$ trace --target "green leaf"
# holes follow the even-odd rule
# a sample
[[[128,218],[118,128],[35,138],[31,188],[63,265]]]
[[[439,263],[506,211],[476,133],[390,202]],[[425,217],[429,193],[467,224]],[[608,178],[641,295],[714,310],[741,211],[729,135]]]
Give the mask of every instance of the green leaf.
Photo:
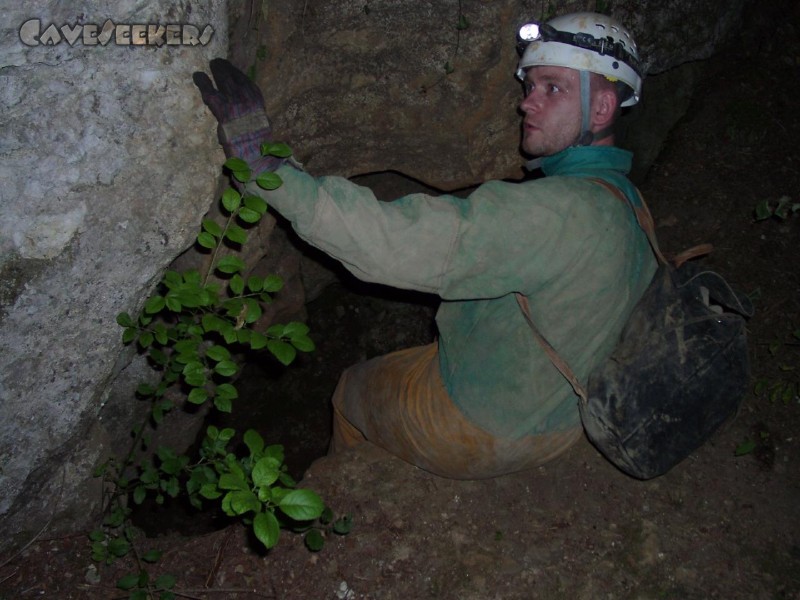
[[[254,224],[258,222],[261,218],[261,214],[246,207],[242,207],[238,213],[238,217],[244,222],[250,224]]]
[[[283,285],[283,281],[281,277],[277,275],[271,274],[266,277],[263,282],[263,291],[270,293],[276,292],[282,289]]]
[[[136,396],[142,396],[146,398],[156,393],[156,389],[152,385],[145,383],[140,383],[136,389]]]
[[[252,475],[253,483],[257,486],[269,486],[278,480],[280,472],[280,463],[274,459],[269,457],[265,457],[256,462],[253,468]]]
[[[145,312],[149,314],[154,314],[160,312],[164,308],[165,304],[165,300],[161,295],[157,295],[148,299],[145,304],[144,307]]]
[[[175,576],[168,574],[163,574],[156,579],[155,584],[157,588],[162,589],[171,589],[175,586],[177,582],[177,578]]]
[[[267,210],[268,206],[265,200],[258,196],[251,194],[243,198],[243,202],[245,206],[250,210],[259,214],[259,215],[263,215]]]
[[[229,383],[223,383],[216,387],[215,394],[216,392],[217,397],[226,399],[231,400],[238,398],[238,392],[235,386]]]
[[[194,387],[190,392],[187,397],[188,401],[193,404],[199,405],[203,404],[207,400],[209,396],[207,390],[202,387]]]
[[[332,521],[334,517],[334,513],[330,508],[326,506],[322,514],[319,518],[320,523],[326,525]]]
[[[236,297],[227,300],[222,303],[222,308],[224,308],[226,312],[227,316],[232,317],[238,319],[244,308],[244,302],[243,298]]]
[[[240,158],[235,157],[231,157],[222,165],[229,169],[237,181],[248,181],[250,178],[250,165],[245,161]]]
[[[264,278],[257,276],[250,276],[247,281],[247,287],[249,291],[256,293],[260,292],[263,288],[264,282]]]
[[[460,31],[465,30],[469,28],[469,22],[466,17],[465,15],[461,14],[460,13],[458,22],[456,26],[456,29]]]
[[[232,428],[225,428],[218,432],[218,439],[226,442],[231,440],[235,435],[236,431]]]
[[[790,196],[782,196],[778,201],[775,209],[774,214],[781,219],[787,219],[791,209],[793,213],[793,210]]]
[[[245,182],[249,181],[251,174],[251,170],[247,162],[239,158],[233,157],[225,161],[224,166],[229,169],[237,180],[241,182]]]
[[[196,359],[198,355],[197,352],[200,342],[199,338],[192,338],[184,339],[177,341],[174,345],[174,350],[178,353],[184,355],[193,357]]]
[[[261,435],[257,431],[250,429],[245,432],[243,439],[244,442],[248,448],[251,456],[259,454],[264,450],[264,441]]]
[[[247,313],[245,319],[245,323],[251,324],[257,321],[262,315],[262,311],[261,307],[256,300],[251,298],[247,298],[245,302],[247,306]]]
[[[118,580],[116,584],[116,587],[122,590],[130,590],[138,586],[140,577],[139,574],[128,574]]]
[[[259,332],[253,331],[251,336],[250,343],[251,349],[256,350],[262,349],[267,346],[269,340],[265,335]]]
[[[193,372],[188,375],[184,375],[184,379],[187,384],[195,388],[199,388],[205,385],[207,380],[205,374],[206,373],[197,373]]]
[[[315,345],[313,341],[307,336],[297,336],[291,338],[291,344],[298,350],[305,352],[311,352],[315,350]]]
[[[230,224],[225,233],[225,238],[234,243],[241,245],[245,244],[247,241],[247,234],[245,230],[239,226],[235,224]]]
[[[152,333],[148,331],[144,331],[139,337],[138,342],[140,346],[144,349],[148,348],[154,341],[154,337]]]
[[[197,360],[192,360],[185,365],[182,370],[182,374],[186,376],[205,375],[205,367],[202,363]]]
[[[230,157],[224,162],[223,166],[227,168],[232,171],[239,171],[244,170],[249,168],[248,163],[242,159],[237,157]]]
[[[172,498],[176,498],[180,492],[180,485],[177,477],[171,477],[166,483],[163,487],[165,492]]]
[[[168,335],[166,327],[163,323],[157,323],[154,328],[154,332],[155,340],[160,344],[165,346],[168,342]],[[164,364],[163,362],[159,364]]]
[[[140,505],[145,500],[146,496],[146,489],[143,485],[139,485],[134,489],[133,496],[133,500],[135,504]]]
[[[234,256],[226,256],[221,259],[217,265],[217,269],[224,273],[229,274],[236,273],[245,269],[247,265],[242,260]]]
[[[281,472],[279,479],[284,486],[291,487],[295,487],[297,483],[292,476],[285,472]]]
[[[234,375],[238,371],[238,367],[236,363],[232,361],[228,360],[221,361],[215,366],[214,371],[219,374],[226,377],[230,377]]]
[[[88,537],[91,541],[100,542],[104,541],[106,537],[105,533],[101,530],[97,529],[99,530],[94,530],[90,532]]]
[[[217,315],[210,313],[206,313],[201,320],[201,324],[205,332],[211,332],[218,331],[228,323]]]
[[[200,495],[209,500],[214,500],[219,498],[223,495],[219,490],[217,484],[212,482],[210,482],[202,485],[200,489]]]
[[[773,213],[768,201],[765,200],[758,203],[754,209],[755,215],[755,219],[759,221],[767,219],[771,217]]]
[[[268,350],[283,364],[287,366],[292,363],[296,356],[296,351],[294,347],[287,343],[279,340],[267,340],[267,346]]]
[[[166,298],[166,305],[169,310],[173,312],[178,313],[182,311],[182,305],[180,301],[173,296],[169,295]]]
[[[304,538],[304,542],[306,546],[310,551],[315,552],[319,551],[323,548],[324,544],[324,538],[321,533],[318,529],[312,529],[307,532]]]
[[[162,556],[164,552],[157,550],[151,550],[142,555],[142,560],[149,563],[154,563],[158,561]]]
[[[274,547],[278,541],[280,533],[280,526],[276,518],[272,512],[259,512],[255,517],[253,521],[253,530],[258,540],[268,549]]]
[[[321,515],[325,507],[323,502],[315,492],[305,489],[298,489],[290,492],[281,500],[278,506],[286,515],[295,520],[304,521],[316,519]]]
[[[230,473],[225,473],[220,476],[218,487],[225,490],[236,490],[241,491],[248,490],[248,484],[238,474]]]
[[[283,335],[289,337],[293,337],[297,335],[305,335],[309,333],[310,329],[306,324],[301,322],[294,321],[285,325]]]
[[[163,280],[162,280],[168,288],[171,288],[183,281],[183,277],[177,271],[171,270],[167,270],[164,275]]]
[[[215,408],[221,412],[226,413],[232,413],[232,404],[231,399],[217,396],[214,399],[214,404]]]
[[[216,222],[210,219],[202,219],[202,229],[209,234],[215,238],[219,238],[222,236],[223,230],[221,226]]]
[[[751,440],[747,440],[739,445],[735,450],[735,456],[741,456],[746,455],[753,452],[756,447],[756,443]]]
[[[292,150],[287,144],[279,142],[277,143],[266,143],[261,145],[261,152],[263,156],[274,156],[282,158],[287,158],[292,155]]]
[[[216,247],[217,243],[216,239],[213,236],[206,232],[201,232],[197,237],[197,243],[202,247],[209,249],[213,249]]]
[[[276,173],[270,172],[263,172],[256,177],[256,182],[259,187],[266,190],[272,190],[276,189],[282,185],[282,180]]]
[[[265,451],[265,456],[269,457],[275,460],[280,466],[284,461],[284,447],[280,444],[274,444],[267,447]]]
[[[261,503],[253,492],[249,490],[236,491],[229,492],[229,505],[234,514],[241,515],[250,512],[258,512],[261,507]]]
[[[213,345],[206,350],[206,356],[217,362],[230,359],[231,355],[228,349],[223,346],[217,345]]]
[[[224,192],[222,196],[221,201],[223,205],[226,210],[232,213],[236,211],[239,207],[241,203],[241,196],[235,189],[231,188],[227,188]]]
[[[122,538],[116,538],[109,541],[107,548],[111,554],[117,557],[123,557],[129,552],[131,547],[128,541]]]
[[[122,340],[124,344],[128,344],[135,340],[138,334],[138,329],[132,328],[127,328],[123,331]]]
[[[117,324],[125,328],[129,328],[136,326],[134,322],[130,315],[126,312],[122,312],[117,315],[116,320]]]
[[[351,531],[352,527],[352,518],[350,515],[346,515],[334,522],[333,531],[340,535],[345,535]]]
[[[229,283],[229,287],[231,291],[234,295],[241,295],[244,291],[244,280],[238,273],[232,277]]]

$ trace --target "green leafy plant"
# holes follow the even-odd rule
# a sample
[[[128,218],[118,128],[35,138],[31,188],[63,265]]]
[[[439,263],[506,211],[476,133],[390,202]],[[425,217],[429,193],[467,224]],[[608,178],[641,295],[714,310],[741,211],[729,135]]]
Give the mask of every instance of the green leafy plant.
[[[769,443],[771,437],[768,431],[759,431],[756,439],[748,439],[739,444],[736,448],[734,452],[736,456],[744,456],[752,453],[756,451],[760,445],[765,445]]]
[[[763,377],[756,380],[753,390],[757,398],[765,399],[774,402],[781,402],[788,404],[794,400],[800,399],[800,357],[797,350],[800,346],[800,328],[792,330],[785,338],[773,341],[766,348],[773,363],[782,376],[769,378]]]
[[[800,202],[795,202],[788,196],[783,196],[774,203],[768,200],[764,200],[757,204],[754,209],[755,221],[761,221],[766,220],[774,217],[783,220],[788,219],[791,215],[800,211]]]
[[[131,524],[132,505],[141,504],[150,496],[159,504],[183,494],[195,508],[204,508],[204,501],[217,501],[225,515],[243,519],[266,549],[272,548],[278,541],[281,528],[304,532],[306,545],[312,550],[320,550],[328,533],[346,534],[352,525],[349,516],[337,520],[314,491],[297,488],[284,463],[283,446],[266,444],[255,430],[247,430],[242,439],[248,452],[241,457],[227,448],[237,435],[233,429],[208,427],[196,460],[163,446],[151,452],[147,426],[158,427],[174,407],[176,394],[195,406],[209,403],[218,410],[229,414],[238,395],[234,380],[248,354],[267,352],[284,365],[290,365],[299,353],[316,349],[305,323],[272,324],[263,331],[254,328],[263,315],[263,308],[284,285],[278,275],[258,276],[248,274],[248,266],[237,254],[248,241],[248,231],[266,214],[267,204],[259,195],[243,194],[230,186],[220,197],[224,222],[203,218],[196,244],[210,255],[206,270],[167,271],[154,294],[147,299],[138,318],[124,312],[115,319],[123,329],[123,343],[134,345],[160,375],[158,382],[139,385],[137,395],[150,403],[145,421],[134,429],[133,443],[126,457],[103,464],[94,474],[109,483],[108,508],[101,527],[90,534],[92,557],[103,564],[133,554],[138,570],[118,580],[117,587],[130,593],[130,598],[174,598],[174,581],[167,576],[151,581],[145,564],[159,559],[159,552],[137,553],[137,531]],[[264,190],[275,190],[283,183],[277,173],[266,171],[254,175],[247,162],[232,157],[223,164],[234,180],[244,184],[254,182]],[[284,143],[263,144],[262,155],[289,158],[292,151]]]

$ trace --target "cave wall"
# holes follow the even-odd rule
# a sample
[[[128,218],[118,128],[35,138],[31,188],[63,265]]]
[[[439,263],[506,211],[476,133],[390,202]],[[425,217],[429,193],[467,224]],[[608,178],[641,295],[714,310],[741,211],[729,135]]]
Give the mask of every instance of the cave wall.
[[[411,0],[336,0],[322,3],[276,0],[266,3],[241,2],[231,21],[231,59],[244,68],[251,66],[264,94],[277,138],[289,141],[309,172],[349,176],[392,169],[444,191],[470,186],[488,179],[522,176],[519,139],[521,87],[513,76],[516,66],[515,31],[530,19],[546,19],[557,14],[605,6],[634,31],[651,81],[645,83],[644,98],[637,112],[660,113],[660,119],[679,118],[681,105],[675,106],[660,91],[657,75],[707,57],[739,26],[744,1],[647,0],[606,2],[563,0],[556,2],[524,0],[442,2]],[[456,28],[462,15],[467,29]]]
[[[167,265],[193,241],[199,220],[213,199],[223,156],[216,142],[214,122],[200,101],[190,78],[193,71],[206,67],[208,59],[227,52],[226,4],[219,0],[206,3],[171,2],[36,2],[4,7],[3,29],[0,31],[0,546],[25,540],[53,516],[62,522],[83,522],[100,499],[99,491],[91,487],[91,469],[130,428],[130,409],[122,415],[128,430],[118,431],[106,425],[108,415],[104,410],[109,383],[131,358],[120,342],[116,313],[125,310],[135,313]],[[115,24],[194,24],[201,35],[207,24],[214,30],[208,44],[116,44],[116,28],[109,40],[73,26]],[[71,46],[64,33],[46,29],[51,24],[82,36]]]
[[[251,72],[264,91],[277,138],[290,142],[311,173],[349,175],[395,170],[443,190],[468,186],[488,178],[520,176],[522,158],[518,152],[520,87],[512,75],[516,59],[513,36],[519,23],[556,12],[594,8],[597,2],[494,1],[338,0],[311,3],[304,0],[180,2],[120,2],[110,9],[100,2],[84,2],[77,8],[40,0],[21,8],[7,8],[0,43],[0,375],[0,548],[26,542],[45,522],[53,529],[86,525],[101,498],[90,475],[93,465],[118,448],[133,420],[132,391],[144,369],[122,345],[114,315],[123,310],[136,313],[166,267],[190,247],[201,217],[216,197],[223,157],[216,140],[215,124],[192,84],[190,75],[216,56],[229,55],[235,63]],[[675,69],[709,56],[737,25],[743,1],[611,2],[613,12],[635,28],[654,82],[662,81],[660,92],[645,98],[634,119],[660,118],[655,137],[638,143],[653,149],[680,114],[663,112],[676,88],[688,99],[692,78]],[[68,43],[25,45],[19,28],[32,18],[48,24],[160,23],[211,24],[213,35],[207,44],[150,46]],[[280,239],[286,255],[275,267],[298,271],[298,259]],[[459,5],[469,26],[459,31]],[[302,289],[293,302],[303,303]]]

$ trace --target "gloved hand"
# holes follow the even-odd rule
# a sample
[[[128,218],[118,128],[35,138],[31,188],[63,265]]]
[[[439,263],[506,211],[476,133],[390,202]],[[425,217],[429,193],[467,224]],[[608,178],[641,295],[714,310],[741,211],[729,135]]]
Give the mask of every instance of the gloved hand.
[[[218,135],[227,157],[238,157],[248,162],[253,168],[275,170],[285,161],[272,157],[265,158],[261,156],[260,148],[262,144],[271,141],[271,128],[265,110],[263,97],[259,88],[242,72],[225,59],[218,58],[210,61],[210,69],[216,83],[217,89],[205,72],[194,72],[193,81],[200,91],[203,100],[218,121]]]

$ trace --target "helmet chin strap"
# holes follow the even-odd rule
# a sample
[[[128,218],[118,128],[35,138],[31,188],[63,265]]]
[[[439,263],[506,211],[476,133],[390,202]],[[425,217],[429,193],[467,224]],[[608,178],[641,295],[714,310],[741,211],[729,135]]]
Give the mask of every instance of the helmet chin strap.
[[[613,126],[607,127],[597,132],[590,131],[590,115],[591,85],[590,72],[585,70],[580,70],[581,117],[582,121],[580,130],[581,132],[572,146],[589,146],[594,142],[609,137],[613,132]]]
[[[591,145],[595,138],[594,133],[590,131],[590,108],[591,82],[589,72],[585,70],[579,71],[580,79],[581,120],[580,134],[573,145],[578,146],[586,146]]]

